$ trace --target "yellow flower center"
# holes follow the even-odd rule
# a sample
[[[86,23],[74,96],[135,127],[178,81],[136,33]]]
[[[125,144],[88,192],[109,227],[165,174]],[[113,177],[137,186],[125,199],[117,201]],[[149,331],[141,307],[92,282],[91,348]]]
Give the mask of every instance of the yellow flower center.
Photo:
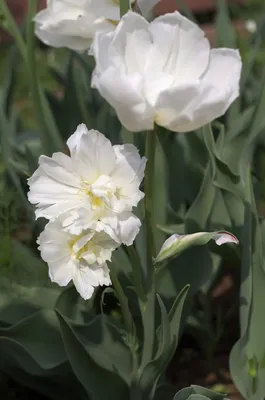
[[[86,193],[90,200],[93,207],[102,207],[104,203],[104,201],[99,197],[94,195],[90,189],[88,189],[87,188]]]
[[[86,244],[77,251],[74,250],[74,247],[77,242],[81,239],[83,235],[81,233],[80,235],[76,235],[73,239],[68,242],[69,252],[70,250],[71,255],[74,259],[79,260],[82,258],[83,254],[89,250],[93,251],[93,239],[90,240],[86,242]]]
[[[96,208],[104,206],[105,202],[101,197],[95,195],[91,189],[91,184],[84,180],[82,182],[82,186],[79,191],[79,195],[83,198],[84,194],[88,197],[92,207]]]

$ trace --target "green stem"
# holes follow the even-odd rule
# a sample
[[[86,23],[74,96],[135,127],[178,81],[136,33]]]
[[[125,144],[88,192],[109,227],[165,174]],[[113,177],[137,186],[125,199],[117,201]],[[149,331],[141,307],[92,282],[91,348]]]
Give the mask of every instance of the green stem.
[[[155,130],[153,131],[148,131],[146,134],[146,151],[145,153],[148,161],[147,162],[144,184],[145,198],[145,214],[146,236],[146,251],[148,267],[148,275],[153,275],[153,256],[155,256],[155,248],[152,217],[153,209],[153,185],[155,165],[155,158],[156,138],[156,134]]]
[[[18,48],[24,61],[27,62],[27,51],[25,43],[23,39],[20,31],[8,7],[6,1],[2,0],[1,2],[0,0],[0,9],[3,15],[6,20],[8,26],[8,30],[14,38],[16,42]]]
[[[83,90],[83,87],[81,82],[80,79],[79,71],[77,69],[75,64],[73,67],[73,79],[75,87],[76,94],[77,100],[81,114],[83,121],[86,125],[88,129],[92,129],[91,119],[89,118],[85,94]]]
[[[129,257],[132,265],[133,277],[137,294],[139,298],[142,302],[146,302],[146,298],[144,288],[142,283],[143,279],[142,271],[141,266],[141,262],[138,254],[134,246],[133,245],[126,248]]]
[[[114,271],[111,269],[110,276],[113,287],[115,291],[120,304],[122,316],[125,326],[127,334],[127,344],[130,350],[132,359],[132,376],[133,388],[136,383],[137,385],[138,373],[138,360],[137,345],[135,328],[132,316],[128,305],[128,301],[126,296],[120,283]]]
[[[126,329],[127,332],[130,337],[134,336],[134,326],[133,321],[129,307],[127,298],[119,281],[116,275],[113,270],[111,270],[110,275],[111,280],[113,287],[115,291],[120,304],[122,316]]]
[[[43,90],[40,84],[38,75],[35,54],[35,43],[34,24],[32,19],[36,12],[36,8],[37,4],[36,0],[29,0],[28,4],[27,25],[27,67],[29,75],[29,82],[34,106],[42,136],[42,141],[45,152],[52,152],[55,150],[61,150],[63,147],[63,143],[59,132],[53,117],[48,103]]]
[[[147,300],[143,303],[140,302],[141,307],[144,335],[143,349],[142,353],[141,368],[143,368],[148,362],[152,360],[155,334],[155,286],[154,273],[153,258],[155,251],[153,224],[152,213],[153,215],[153,187],[155,164],[156,136],[155,130],[146,133],[146,156],[148,160],[146,168],[144,185],[145,195],[145,214],[146,236],[146,246],[147,268]]]

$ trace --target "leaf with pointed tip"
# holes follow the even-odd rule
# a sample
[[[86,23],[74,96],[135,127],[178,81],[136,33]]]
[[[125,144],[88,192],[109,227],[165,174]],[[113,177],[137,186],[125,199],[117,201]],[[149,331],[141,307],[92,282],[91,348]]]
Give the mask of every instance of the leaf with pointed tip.
[[[57,310],[57,316],[59,321],[66,353],[69,361],[78,379],[91,397],[96,400],[100,400],[105,397],[106,393],[111,397],[118,397],[125,400],[128,396],[128,387],[123,380],[117,373],[117,370],[112,372],[99,365],[96,361],[99,357],[106,357],[102,364],[106,367],[106,358],[109,355],[103,353],[103,349],[101,345],[101,339],[99,335],[99,330],[93,326],[93,321],[89,328],[93,336],[97,335],[98,346],[89,342],[87,336],[81,336],[65,317],[63,317]],[[84,344],[84,339],[86,342],[86,347]],[[115,364],[111,367],[115,369]],[[101,385],[103,381],[105,385]]]
[[[44,310],[25,318],[16,324],[5,328],[0,328],[0,337],[1,355],[3,351],[5,356],[10,358],[15,364],[19,365],[22,369],[27,371],[32,374],[44,375],[57,368],[66,362],[66,357],[59,331],[59,323],[53,310]]]
[[[201,399],[212,400],[228,400],[225,395],[217,393],[203,387],[195,385],[191,385],[189,388],[185,388],[180,390],[175,396],[173,400],[197,400]]]

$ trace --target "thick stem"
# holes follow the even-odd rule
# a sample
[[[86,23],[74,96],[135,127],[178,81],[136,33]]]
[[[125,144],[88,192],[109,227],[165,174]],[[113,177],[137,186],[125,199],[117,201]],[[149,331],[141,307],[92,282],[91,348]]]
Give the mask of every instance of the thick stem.
[[[141,302],[145,302],[146,298],[143,283],[143,277],[142,270],[141,261],[137,252],[133,245],[126,248],[129,257],[132,265],[133,276],[136,292]]]
[[[132,337],[134,334],[133,320],[130,311],[127,298],[117,277],[113,270],[110,272],[110,276],[113,287],[115,291],[120,304],[122,316],[126,329],[128,336]]]
[[[155,246],[153,228],[152,214],[153,212],[153,186],[155,163],[156,135],[155,131],[149,131],[146,135],[146,149],[145,153],[148,160],[146,168],[144,184],[145,198],[145,214],[146,236],[146,250],[148,269],[148,273],[149,279],[153,274],[153,257],[155,254]]]
[[[152,212],[153,214],[153,187],[155,164],[156,136],[156,131],[151,131],[146,133],[146,156],[148,160],[146,169],[144,185],[145,195],[145,216],[146,238],[147,275],[146,298],[147,296],[146,302],[141,303],[141,308],[143,324],[144,336],[141,369],[152,359],[155,334],[155,288],[154,273],[153,258],[155,251],[153,223]]]

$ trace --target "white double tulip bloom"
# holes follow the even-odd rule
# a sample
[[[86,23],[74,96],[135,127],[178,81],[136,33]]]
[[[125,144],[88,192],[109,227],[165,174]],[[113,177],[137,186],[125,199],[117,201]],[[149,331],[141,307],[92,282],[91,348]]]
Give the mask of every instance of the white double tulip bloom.
[[[176,132],[184,132],[196,129],[210,122],[224,113],[239,94],[239,82],[242,63],[238,50],[228,49],[210,49],[209,41],[205,37],[204,32],[195,24],[177,12],[159,17],[149,23],[140,15],[129,11],[121,20],[115,31],[105,34],[98,32],[91,47],[96,61],[92,84],[100,93],[114,108],[122,124],[130,131],[152,130],[155,123]]]
[[[67,142],[70,152],[70,157],[62,153],[54,153],[52,157],[41,156],[39,160],[39,167],[28,181],[30,189],[28,195],[29,201],[36,206],[36,217],[43,217],[49,220],[53,221],[60,215],[62,228],[72,234],[81,234],[84,230],[92,229],[98,232],[104,231],[111,236],[114,241],[128,245],[132,244],[139,230],[141,222],[131,211],[144,196],[139,187],[144,175],[146,159],[141,158],[135,146],[128,144],[112,146],[111,142],[102,134],[93,130],[88,131],[85,125],[81,124]]]
[[[112,252],[119,244],[114,241],[104,232],[86,231],[79,235],[73,235],[63,230],[61,219],[59,218],[53,222],[49,222],[38,238],[39,250],[44,261],[47,262],[49,269],[49,278],[61,286],[65,286],[72,280],[77,290],[85,300],[90,298],[94,292],[94,288],[100,285],[111,285],[109,274],[109,270],[106,261],[110,261]]]

